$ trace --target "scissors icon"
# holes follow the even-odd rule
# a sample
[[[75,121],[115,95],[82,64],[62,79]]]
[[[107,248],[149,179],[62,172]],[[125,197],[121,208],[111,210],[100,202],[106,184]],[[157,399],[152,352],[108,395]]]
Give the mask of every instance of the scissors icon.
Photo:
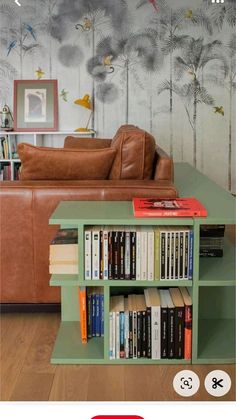
[[[223,385],[220,383],[224,380],[223,379],[217,380],[218,379],[214,377],[213,379],[212,377],[212,381],[214,384],[212,386],[213,389],[217,389],[218,386],[222,388],[223,388]]]

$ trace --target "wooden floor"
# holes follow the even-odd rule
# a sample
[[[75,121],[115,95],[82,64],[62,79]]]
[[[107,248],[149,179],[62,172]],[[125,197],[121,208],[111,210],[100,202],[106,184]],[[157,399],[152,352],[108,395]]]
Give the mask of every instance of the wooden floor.
[[[25,314],[10,313],[1,315],[1,367],[0,400],[5,401],[122,401],[159,401],[188,400],[177,395],[174,391],[172,385],[173,377],[178,371],[189,368],[198,374],[201,382],[199,392],[190,399],[195,400],[216,400],[220,401],[227,400],[235,401],[235,366],[231,365],[215,366],[196,366],[190,367],[180,366],[74,366],[50,365],[50,358],[53,345],[59,325],[60,319],[59,314],[55,313]],[[222,369],[230,374],[232,381],[231,391],[224,397],[217,399],[208,395],[204,387],[204,379],[207,373],[214,369]]]

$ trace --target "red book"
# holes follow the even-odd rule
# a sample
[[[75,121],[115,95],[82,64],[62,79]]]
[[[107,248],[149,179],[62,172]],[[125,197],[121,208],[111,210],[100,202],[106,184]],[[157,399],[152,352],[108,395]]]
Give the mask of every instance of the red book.
[[[86,297],[86,287],[80,287],[79,290],[79,298],[80,316],[80,321],[81,335],[82,343],[87,343],[87,316]]]
[[[207,210],[197,199],[193,198],[177,198],[173,199],[165,198],[161,199],[157,198],[133,198],[133,208],[135,217],[186,217],[207,217]]]
[[[182,295],[184,301],[185,307],[185,312],[184,333],[184,358],[188,360],[190,360],[192,356],[192,299],[188,292],[187,288],[185,287],[180,287],[179,289]]]

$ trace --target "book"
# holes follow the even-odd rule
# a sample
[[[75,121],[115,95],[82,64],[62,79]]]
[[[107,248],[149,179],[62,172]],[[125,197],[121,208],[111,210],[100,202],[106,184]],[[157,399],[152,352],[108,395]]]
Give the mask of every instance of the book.
[[[88,226],[87,228],[86,226],[84,235],[85,239],[85,245],[84,243],[85,249],[85,279],[87,280],[91,280],[92,278],[92,231]]]
[[[93,227],[92,230],[92,279],[95,280],[99,280],[100,276],[100,229],[96,227]]]
[[[160,289],[161,309],[161,357],[162,359],[166,359],[167,357],[167,346],[168,342],[167,338],[168,324],[168,312],[166,296],[165,290]]]
[[[87,343],[87,318],[86,295],[86,287],[80,287],[79,290],[79,298],[80,316],[80,321],[81,335],[82,343]]]
[[[154,288],[150,288],[144,290],[146,305],[150,310],[151,308],[151,358],[154,359],[160,359],[161,333],[161,313],[160,308],[161,304],[160,297],[160,293],[158,289]]]
[[[124,338],[125,342],[124,341],[125,351],[125,358],[128,359],[129,357],[129,310],[128,297],[124,298],[124,308],[125,324],[124,328],[125,328],[124,334]]]
[[[205,207],[195,198],[177,198],[173,199],[143,198],[133,198],[133,209],[135,217],[207,217],[207,211]]]
[[[185,287],[180,287],[179,289],[181,293],[184,303],[185,308],[184,321],[184,358],[187,359],[191,359],[192,353],[192,299],[188,292],[187,288]]]
[[[78,263],[62,263],[58,262],[60,263],[50,263],[49,266],[49,273],[52,274],[65,274],[63,275],[70,274],[77,274],[78,272]]]
[[[140,357],[146,356],[146,333],[145,329],[146,327],[145,323],[146,313],[146,304],[144,295],[136,295],[136,300],[137,320],[137,358],[142,358]]]
[[[169,289],[165,289],[167,290],[164,290],[166,303],[167,305],[167,321],[168,325],[167,336],[167,357],[172,360],[175,356],[175,346],[174,327],[174,309],[175,309],[170,293]]]
[[[174,358],[180,359],[184,358],[184,318],[185,316],[184,303],[180,290],[177,288],[170,288],[169,290],[174,306],[174,333],[175,343],[174,345],[175,349],[175,353]]]

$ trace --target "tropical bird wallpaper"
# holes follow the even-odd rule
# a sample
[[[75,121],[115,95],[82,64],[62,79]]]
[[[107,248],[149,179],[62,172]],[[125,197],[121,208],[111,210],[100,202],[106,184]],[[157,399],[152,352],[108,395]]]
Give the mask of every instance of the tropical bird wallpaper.
[[[56,78],[59,83],[59,112],[60,130],[75,130],[82,117],[74,101],[88,92],[92,98],[94,109],[91,124],[99,137],[112,137],[120,125],[126,123],[136,124],[152,133],[157,143],[173,156],[174,160],[188,162],[232,193],[236,193],[235,147],[236,123],[236,0],[226,0],[222,3],[214,3],[210,0],[21,0],[18,5],[12,0],[0,0],[0,106],[6,103],[12,107],[14,79],[33,79]]]

